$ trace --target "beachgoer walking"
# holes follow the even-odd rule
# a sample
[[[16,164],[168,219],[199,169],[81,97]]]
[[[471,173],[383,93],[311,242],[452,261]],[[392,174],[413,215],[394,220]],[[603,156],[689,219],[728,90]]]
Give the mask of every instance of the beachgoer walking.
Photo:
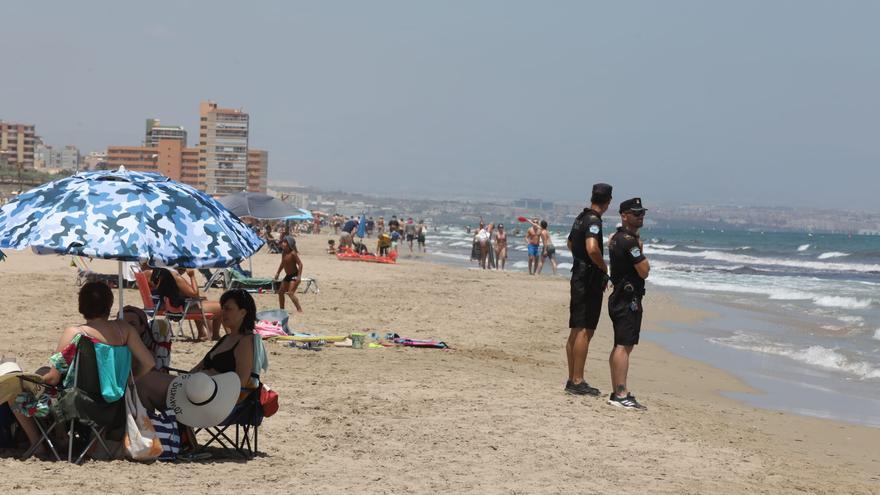
[[[398,220],[396,215],[393,215],[391,219],[388,224],[389,232],[393,234],[393,233],[398,231],[400,228],[400,224]]]
[[[485,269],[487,268],[487,264],[489,251],[489,245],[490,233],[487,227],[482,225],[482,222],[480,228],[476,236],[479,252],[479,260],[480,268]]]
[[[424,221],[425,220],[420,220],[417,227],[417,239],[419,251],[422,253],[426,252],[426,236],[428,229]]]
[[[295,241],[292,236],[286,236],[282,241],[282,247],[283,251],[279,267],[273,280],[277,280],[283,268],[286,274],[278,291],[280,308],[285,309],[285,294],[287,294],[295,306],[298,313],[302,313],[303,311],[296,295],[296,291],[301,281],[303,266],[301,259],[298,254]]]
[[[538,262],[540,255],[540,226],[536,217],[531,222],[532,224],[526,232],[525,239],[527,243],[528,255],[528,266],[530,275],[535,274],[537,270]]]
[[[366,222],[366,231],[367,237],[372,237],[375,227],[375,222],[373,219],[373,217],[369,217]]]
[[[385,234],[385,224],[384,217],[380,216],[377,221],[376,224],[377,232],[380,237],[384,232]]]
[[[499,224],[495,234],[495,242],[496,264],[496,269],[504,270],[505,268],[507,256],[507,235],[504,229],[504,224]]]
[[[413,242],[416,236],[416,226],[412,218],[408,217],[404,229],[405,230],[406,240],[408,244],[409,250],[412,255],[413,251]]]
[[[646,210],[642,205],[640,198],[632,198],[621,203],[619,209],[622,225],[609,240],[609,250],[611,269],[611,280],[614,286],[608,302],[608,311],[614,327],[614,346],[609,359],[613,389],[608,400],[609,404],[629,409],[645,409],[627,389],[627,378],[630,355],[634,346],[638,344],[643,311],[642,300],[645,290],[645,279],[649,276],[650,266],[643,252],[643,244],[639,237],[639,229],[642,227]]]
[[[566,352],[568,368],[568,379],[564,388],[568,394],[599,396],[599,390],[588,385],[584,378],[585,366],[590,343],[596,329],[601,312],[603,293],[607,287],[608,269],[603,258],[604,253],[601,215],[608,209],[612,196],[612,186],[602,183],[593,185],[589,208],[585,208],[574,220],[566,245],[574,257],[570,284],[570,313],[569,324],[570,332],[566,345]]]

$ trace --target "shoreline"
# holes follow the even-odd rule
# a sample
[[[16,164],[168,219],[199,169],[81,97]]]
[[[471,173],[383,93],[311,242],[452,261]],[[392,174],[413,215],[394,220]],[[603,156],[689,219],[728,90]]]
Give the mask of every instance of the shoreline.
[[[88,462],[84,467],[50,464],[57,476],[45,478],[37,488],[30,483],[50,465],[35,459],[22,462],[0,453],[0,465],[9,473],[7,483],[26,493],[65,491],[70,484],[104,490],[126,486],[131,476],[150,476],[158,485],[202,492],[206,483],[214,483],[225,491],[253,492],[252,480],[240,470],[265,473],[264,493],[287,493],[292,485],[311,493],[366,492],[591,492],[619,490],[621,478],[636,489],[662,493],[844,492],[873,494],[880,485],[880,429],[753,408],[718,394],[720,390],[749,390],[732,375],[701,362],[681,357],[648,340],[634,351],[630,381],[634,392],[650,409],[644,413],[617,410],[600,399],[564,395],[568,283],[565,277],[530,278],[527,274],[476,271],[404,258],[396,265],[340,262],[325,253],[327,234],[300,237],[305,276],[318,278],[322,293],[301,298],[306,313],[292,316],[293,329],[332,335],[366,330],[393,331],[411,338],[437,338],[450,344],[452,350],[406,349],[355,350],[329,347],[317,353],[269,344],[270,368],[265,380],[281,395],[281,409],[261,427],[260,447],[266,454],[242,466],[220,460],[182,465],[143,465],[124,461]],[[16,356],[25,370],[38,366],[50,355],[63,325],[77,323],[75,275],[66,258],[11,252],[0,272],[9,287],[28,287],[27,291],[11,291],[0,313],[5,329],[0,334],[0,354]],[[703,313],[677,305],[672,296],[654,290],[646,301],[646,334],[679,321],[696,321]],[[587,379],[607,394],[611,328],[606,315],[601,320],[588,358]],[[198,361],[211,344],[173,343],[172,366],[186,368]],[[273,274],[279,257],[261,252],[253,260],[257,277]],[[258,310],[277,307],[277,295],[257,294]],[[114,262],[94,261],[95,271],[113,272]],[[126,301],[140,301],[136,291],[126,290]],[[217,299],[221,291],[211,290],[207,297]]]

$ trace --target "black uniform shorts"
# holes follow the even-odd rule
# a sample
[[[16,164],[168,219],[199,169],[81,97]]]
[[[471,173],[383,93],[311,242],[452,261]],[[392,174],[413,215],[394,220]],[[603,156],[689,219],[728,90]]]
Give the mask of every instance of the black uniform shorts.
[[[596,329],[601,311],[604,282],[601,287],[592,277],[596,276],[591,272],[599,272],[595,269],[579,269],[575,268],[572,272],[572,276],[570,284],[570,311],[569,328],[577,328]]]
[[[621,292],[614,291],[609,298],[608,307],[609,316],[612,321],[614,332],[614,344],[624,346],[633,346],[638,344],[639,340],[642,317],[643,313],[642,300],[642,296],[634,296]]]

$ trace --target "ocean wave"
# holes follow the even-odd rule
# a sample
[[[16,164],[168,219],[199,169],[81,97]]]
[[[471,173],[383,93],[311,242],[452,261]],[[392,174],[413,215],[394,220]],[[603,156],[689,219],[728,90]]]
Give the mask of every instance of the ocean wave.
[[[810,246],[810,244],[801,244],[797,249],[798,252],[802,252],[807,250]]]
[[[558,270],[571,269],[573,265],[571,263],[567,263],[563,262],[565,263],[560,263],[556,266]]]
[[[821,254],[816,258],[820,260],[821,260],[833,258],[845,257],[850,255],[850,253],[840,252],[826,252]]]
[[[665,250],[654,254],[675,257],[697,258],[716,261],[721,261],[741,265],[781,266],[786,267],[810,269],[820,271],[854,272],[863,273],[880,273],[880,265],[874,264],[841,263],[810,261],[793,259],[765,258],[741,254],[708,250],[693,252]]]
[[[457,241],[449,244],[449,246],[454,247],[459,247],[472,246],[472,242],[462,241]]]
[[[827,307],[831,307],[847,309],[864,309],[869,307],[875,302],[871,299],[860,299],[851,297],[835,296],[823,296],[812,299],[817,306]]]
[[[651,243],[646,245],[654,249],[657,249],[666,250],[674,249],[678,246],[676,245],[677,244],[669,245]]]
[[[461,260],[470,261],[470,256],[461,254],[453,253],[448,253],[441,251],[432,251],[431,255],[449,258]]]
[[[880,370],[868,362],[853,360],[836,350],[817,345],[813,345],[806,348],[797,348],[784,344],[770,343],[758,338],[741,333],[737,333],[731,337],[710,339],[713,342],[737,349],[786,357],[809,365],[854,375],[862,379],[880,379]]]
[[[528,262],[524,261],[518,261],[514,263],[513,262],[512,267],[518,269],[524,269],[528,268]]]
[[[880,340],[880,328],[878,328],[874,333],[873,338],[877,340]]]

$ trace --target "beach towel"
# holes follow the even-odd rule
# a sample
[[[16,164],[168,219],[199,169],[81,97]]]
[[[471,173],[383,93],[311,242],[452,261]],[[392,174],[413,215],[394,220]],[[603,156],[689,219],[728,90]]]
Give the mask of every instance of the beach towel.
[[[259,335],[264,338],[274,336],[282,336],[287,335],[281,325],[276,322],[272,322],[263,320],[257,322],[254,329],[254,333]]]
[[[427,340],[413,339],[402,337],[393,339],[395,344],[401,345],[409,347],[432,348],[444,349],[450,347],[445,342],[434,340]]]

